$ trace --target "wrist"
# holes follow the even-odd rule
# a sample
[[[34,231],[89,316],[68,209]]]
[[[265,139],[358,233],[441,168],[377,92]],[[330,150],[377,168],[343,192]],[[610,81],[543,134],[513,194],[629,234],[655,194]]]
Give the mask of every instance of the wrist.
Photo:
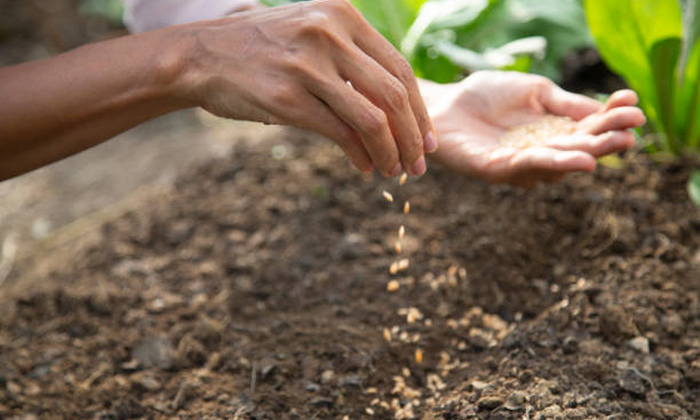
[[[155,38],[156,51],[153,64],[155,84],[163,91],[165,96],[180,104],[183,108],[201,105],[194,93],[201,82],[201,74],[197,67],[197,28],[192,25],[183,25],[151,32]]]

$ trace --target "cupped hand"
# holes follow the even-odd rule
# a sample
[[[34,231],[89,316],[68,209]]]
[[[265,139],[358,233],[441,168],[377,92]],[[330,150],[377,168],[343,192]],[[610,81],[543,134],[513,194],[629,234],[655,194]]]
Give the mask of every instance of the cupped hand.
[[[634,137],[629,129],[645,124],[645,117],[637,106],[638,96],[631,90],[616,91],[605,104],[584,96],[565,91],[544,77],[514,72],[484,71],[473,74],[460,83],[440,85],[421,80],[421,88],[437,131],[439,147],[433,158],[453,170],[493,183],[503,183],[530,188],[541,182],[556,182],[569,172],[595,170],[596,158],[627,149],[634,144]],[[503,141],[504,135],[521,126],[536,123],[552,116],[569,117],[573,122],[570,132],[515,145]]]
[[[194,67],[192,95],[197,103],[210,112],[222,117],[296,126],[318,132],[335,141],[360,170],[367,171],[376,168],[386,176],[396,176],[405,171],[413,175],[421,175],[425,170],[424,153],[433,151],[437,146],[431,122],[411,68],[396,50],[345,0],[319,0],[237,14],[221,20],[198,24],[196,34],[196,54],[192,62]]]

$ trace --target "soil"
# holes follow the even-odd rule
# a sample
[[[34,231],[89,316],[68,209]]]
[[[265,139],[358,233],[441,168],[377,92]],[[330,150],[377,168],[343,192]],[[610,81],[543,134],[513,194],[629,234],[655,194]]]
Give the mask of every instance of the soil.
[[[0,292],[0,419],[132,419],[372,419],[700,419],[700,212],[688,201],[684,187],[689,165],[654,165],[646,156],[627,155],[622,169],[602,167],[593,175],[573,175],[558,185],[525,190],[486,185],[436,168],[399,188],[397,181],[363,176],[352,170],[338,150],[328,142],[290,131],[286,138],[236,143],[233,154],[183,176],[173,191],[150,199],[81,239],[23,261]],[[390,276],[398,225],[406,225],[402,257],[411,259],[408,270]],[[400,282],[396,292],[386,290],[390,279]],[[404,200],[411,200],[411,214],[402,214]],[[394,204],[382,198],[383,189],[393,193]]]

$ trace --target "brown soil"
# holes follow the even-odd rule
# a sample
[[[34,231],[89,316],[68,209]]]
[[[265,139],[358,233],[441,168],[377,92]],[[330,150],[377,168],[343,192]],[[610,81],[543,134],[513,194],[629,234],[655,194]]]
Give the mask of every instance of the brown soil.
[[[625,170],[601,168],[593,175],[574,175],[561,184],[527,191],[486,185],[438,169],[399,188],[395,180],[367,179],[351,170],[338,151],[329,144],[291,133],[288,139],[237,145],[233,157],[207,165],[183,178],[172,193],[157,197],[92,233],[92,241],[74,242],[24,261],[0,292],[0,418],[311,419],[411,418],[424,419],[700,419],[700,212],[689,204],[684,188],[685,166],[654,166],[644,157],[627,157]],[[412,262],[398,277],[399,291],[386,291],[398,225],[406,224],[403,255]],[[402,215],[403,199],[411,198],[412,213]],[[380,192],[392,191],[396,202],[388,204]]]

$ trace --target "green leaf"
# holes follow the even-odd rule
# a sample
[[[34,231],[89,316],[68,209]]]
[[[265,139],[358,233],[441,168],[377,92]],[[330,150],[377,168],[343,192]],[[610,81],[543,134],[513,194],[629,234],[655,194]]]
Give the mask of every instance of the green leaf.
[[[694,149],[700,146],[700,42],[697,42],[688,62],[688,65],[685,70],[685,75],[683,84],[680,95],[682,99],[680,110],[685,110],[680,123],[685,130],[684,144]]]
[[[696,206],[700,207],[700,171],[696,170],[691,173],[691,176],[688,182],[687,188],[689,196],[693,202]]]
[[[585,0],[585,8],[589,26],[602,57],[611,69],[621,75],[632,88],[637,91],[640,97],[640,103],[651,123],[659,130],[664,130],[665,126],[664,121],[666,117],[659,101],[665,101],[669,98],[660,98],[655,85],[655,73],[663,73],[662,69],[654,69],[651,61],[652,50],[658,42],[665,39],[682,38],[682,24],[680,7],[677,0]],[[669,52],[662,49],[655,52],[660,55]],[[667,126],[671,130],[673,126]]]
[[[419,10],[425,0],[352,0],[353,4],[376,29],[396,47],[399,47],[406,34],[416,18]]]
[[[652,71],[656,93],[658,100],[658,114],[661,120],[656,124],[662,128],[667,137],[667,142],[672,152],[677,153],[681,148],[678,144],[678,135],[676,131],[676,126],[674,122],[675,100],[677,81],[677,77],[676,70],[680,55],[682,42],[680,38],[668,38],[656,42],[652,47],[649,56],[649,60],[652,66]]]
[[[497,2],[493,0],[475,0],[471,1],[457,0],[434,0],[426,3],[420,10],[415,20],[410,27],[401,43],[401,50],[403,54],[411,60],[424,37],[429,31],[438,31],[442,29],[466,28],[471,24],[491,5]]]

